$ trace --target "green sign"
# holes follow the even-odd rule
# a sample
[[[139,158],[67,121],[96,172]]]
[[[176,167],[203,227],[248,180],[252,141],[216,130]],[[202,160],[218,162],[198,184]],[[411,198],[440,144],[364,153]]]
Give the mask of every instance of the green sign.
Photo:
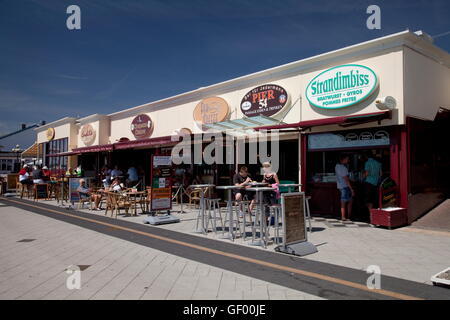
[[[348,107],[359,103],[371,95],[378,88],[378,78],[373,70],[365,66],[353,64],[348,64],[335,67],[327,70],[321,73],[311,80],[306,89],[306,96],[310,104],[316,107],[326,109],[336,109]]]

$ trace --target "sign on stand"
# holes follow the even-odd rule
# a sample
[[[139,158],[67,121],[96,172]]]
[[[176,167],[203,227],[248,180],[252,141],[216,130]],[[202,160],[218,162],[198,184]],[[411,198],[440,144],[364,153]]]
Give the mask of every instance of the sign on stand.
[[[171,210],[172,208],[172,177],[173,173],[172,162],[171,156],[152,156],[151,185],[151,204],[150,211]]]
[[[308,242],[306,225],[305,204],[305,194],[302,192],[298,193],[285,193],[281,195],[281,203],[283,227],[283,244],[275,248],[276,251],[282,252],[295,255],[302,256],[317,252],[317,248],[312,243]]]

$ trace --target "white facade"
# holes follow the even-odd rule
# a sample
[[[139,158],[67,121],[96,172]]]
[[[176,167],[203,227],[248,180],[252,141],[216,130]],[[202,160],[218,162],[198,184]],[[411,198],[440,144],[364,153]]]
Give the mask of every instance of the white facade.
[[[36,129],[38,143],[47,142],[46,129],[51,127],[55,129],[55,139],[62,137],[69,137],[69,150],[88,146],[81,140],[80,130],[84,124],[91,124],[96,132],[96,136],[91,146],[117,143],[121,138],[135,139],[130,129],[131,123],[138,114],[149,115],[155,125],[151,138],[170,136],[176,129],[189,128],[194,134],[202,132],[193,119],[194,108],[204,98],[215,96],[225,99],[229,105],[231,114],[230,119],[239,119],[244,117],[240,108],[241,100],[246,93],[257,86],[265,84],[275,84],[284,88],[290,96],[292,107],[282,120],[283,123],[296,123],[302,121],[323,119],[332,117],[372,113],[381,111],[374,102],[379,98],[390,96],[395,98],[396,106],[392,114],[392,119],[384,119],[380,125],[404,125],[406,116],[416,117],[422,119],[433,120],[440,107],[450,108],[450,55],[432,44],[428,40],[408,31],[398,33],[352,46],[238,78],[175,96],[107,115],[96,114],[81,119],[65,118]],[[375,93],[359,104],[345,108],[333,110],[318,109],[311,106],[305,96],[305,90],[311,80],[321,72],[333,67],[349,63],[362,65],[374,70],[379,80],[379,86]],[[312,128],[312,132],[329,131],[334,126]],[[368,123],[353,127],[374,127],[378,124]]]

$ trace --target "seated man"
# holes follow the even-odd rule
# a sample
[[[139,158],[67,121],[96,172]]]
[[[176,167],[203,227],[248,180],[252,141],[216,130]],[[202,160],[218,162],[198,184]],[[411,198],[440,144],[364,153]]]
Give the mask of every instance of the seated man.
[[[245,187],[241,189],[236,189],[232,192],[235,194],[235,200],[238,201],[242,200],[244,196],[247,196],[248,200],[252,201],[251,202],[249,207],[250,213],[250,215],[253,209],[254,205],[254,193],[249,191],[244,190],[249,186],[245,185],[253,181],[252,180],[249,175],[247,167],[243,166],[239,169],[239,173],[235,174],[233,178],[233,182],[235,186],[240,186]]]
[[[101,200],[102,196],[98,194],[94,194],[92,193],[92,189],[88,188],[86,188],[85,181],[84,179],[80,179],[80,184],[77,190],[79,193],[81,198],[84,199],[88,199],[90,198],[94,203],[94,209],[92,210],[100,211],[99,204]]]

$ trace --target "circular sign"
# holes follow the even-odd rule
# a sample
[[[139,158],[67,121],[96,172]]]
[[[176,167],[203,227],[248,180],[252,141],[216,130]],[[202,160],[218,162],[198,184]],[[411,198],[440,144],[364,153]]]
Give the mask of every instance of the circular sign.
[[[81,129],[81,134],[80,132],[81,138],[81,139],[85,145],[88,145],[93,143],[95,139],[96,135],[96,133],[94,129],[90,124],[85,124]]]
[[[286,106],[288,99],[288,95],[285,89],[280,86],[272,84],[267,84],[255,88],[250,91],[246,94],[242,100],[240,105],[242,113],[248,117],[253,117],[262,115],[269,117],[274,115],[278,113]]]
[[[372,133],[368,132],[362,132],[359,137],[359,140],[363,141],[366,140],[373,140],[373,136]]]
[[[46,132],[46,136],[48,141],[50,141],[54,139],[55,133],[55,129],[53,128],[48,128]]]
[[[389,139],[389,135],[387,131],[381,130],[379,131],[377,131],[374,135],[374,139]]]
[[[228,103],[223,99],[219,97],[211,97],[203,100],[198,103],[194,110],[193,115],[195,121],[200,124],[210,124],[223,121],[228,117],[230,109]]]
[[[346,141],[354,141],[358,140],[358,135],[354,133],[348,133],[347,135],[346,133],[345,140]]]
[[[375,91],[378,86],[378,78],[372,69],[361,65],[349,64],[332,68],[324,71],[311,80],[306,89],[306,96],[311,105],[319,108],[328,109],[337,109],[351,106],[361,102],[371,95]]]
[[[153,131],[153,122],[149,116],[145,114],[140,114],[134,118],[131,124],[131,130],[136,139],[144,139],[150,137]]]

